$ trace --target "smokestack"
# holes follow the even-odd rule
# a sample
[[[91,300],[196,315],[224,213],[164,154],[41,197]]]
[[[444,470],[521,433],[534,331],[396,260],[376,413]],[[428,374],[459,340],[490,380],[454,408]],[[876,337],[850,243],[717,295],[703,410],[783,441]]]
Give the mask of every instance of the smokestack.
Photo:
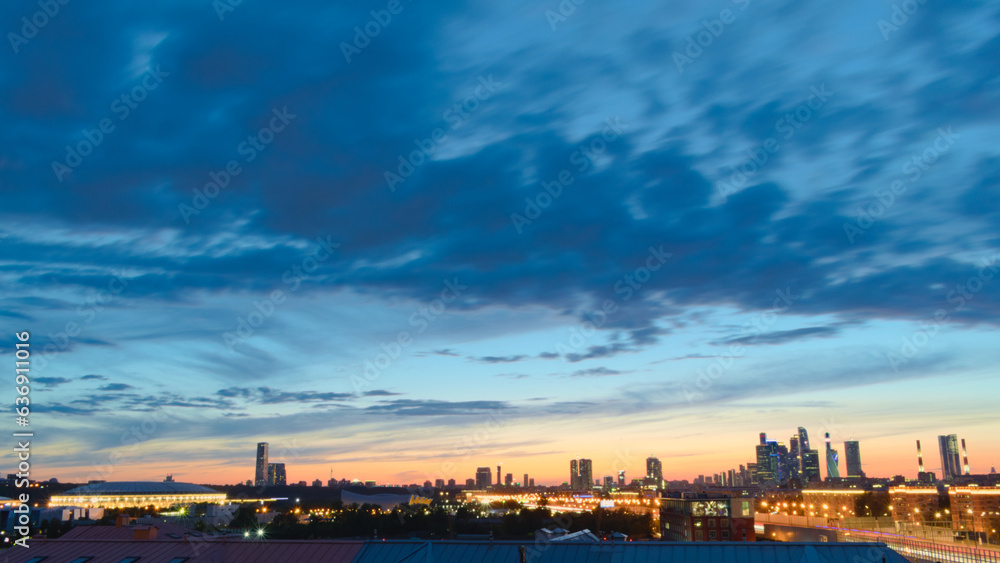
[[[961,445],[963,460],[963,472],[966,476],[970,474],[970,468],[966,446],[965,439],[961,439]]]
[[[917,447],[918,459],[919,473],[924,473],[925,472],[921,447],[920,440],[917,440],[916,443]]]

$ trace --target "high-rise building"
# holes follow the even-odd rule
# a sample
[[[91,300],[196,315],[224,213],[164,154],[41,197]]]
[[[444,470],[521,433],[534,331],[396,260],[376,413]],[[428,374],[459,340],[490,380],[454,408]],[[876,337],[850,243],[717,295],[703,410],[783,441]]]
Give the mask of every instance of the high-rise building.
[[[731,468],[728,472],[728,477],[727,482],[730,487],[735,486],[736,486],[736,471],[732,469]]]
[[[768,441],[766,437],[766,433],[762,432],[760,435],[760,443],[756,447],[756,471],[757,483],[763,485],[779,483],[780,473],[778,443],[774,441]]]
[[[865,477],[862,467],[860,456],[860,445],[858,441],[844,441],[846,469],[848,477]]]
[[[571,472],[569,484],[571,490],[578,490],[581,488],[579,484],[579,478],[580,476],[578,464],[578,460],[575,459],[570,461],[570,472]]]
[[[819,451],[812,449],[806,449],[802,455],[802,469],[801,478],[804,483],[812,482],[821,480],[821,472],[820,468]]]
[[[801,454],[800,439],[798,435],[794,435],[790,437],[789,446],[789,457],[785,464],[787,469],[788,478],[791,479],[800,477],[801,471]]]
[[[255,472],[255,478],[254,482],[255,486],[266,486],[268,483],[268,454],[269,444],[265,442],[257,443],[257,450]]]
[[[445,483],[444,479],[435,479],[435,487],[440,489],[445,487]]]
[[[527,473],[525,473],[523,477],[522,486],[525,487],[525,488],[529,486],[529,477]]]
[[[502,476],[501,473],[501,465],[497,465],[497,483],[496,483],[498,486],[502,484],[501,481]]]
[[[614,476],[605,476],[604,479],[603,489],[606,491],[610,491],[614,489]]]
[[[962,474],[960,460],[960,455],[957,435],[956,434],[938,436],[939,446],[941,458],[942,479],[947,480]]]
[[[779,442],[776,445],[775,450],[777,454],[777,464],[779,469],[777,481],[782,484],[786,483],[791,476],[792,470],[790,461],[791,457],[787,446]]]
[[[513,474],[508,472],[505,476],[504,484],[509,487],[513,485]]]
[[[592,460],[588,459],[580,459],[579,462],[580,475],[579,480],[582,490],[590,490],[594,485],[594,480],[592,466]]]
[[[626,483],[625,470],[619,470],[618,473],[618,484],[620,487],[624,487]]]
[[[267,467],[266,480],[266,485],[281,486],[286,485],[286,480],[285,463],[269,463]]]
[[[492,485],[492,473],[490,467],[478,467],[476,473],[475,485],[477,488],[484,489]]]
[[[456,482],[455,479],[449,479],[447,483],[447,486],[450,487],[454,487],[456,486]]]
[[[472,488],[477,487],[477,483],[475,479],[469,478],[467,478],[465,486],[468,488]]]
[[[804,452],[810,449],[810,447],[807,430],[803,427],[798,427],[799,447],[800,451]]]
[[[837,450],[833,449],[829,432],[825,432],[826,454],[827,477],[833,479],[838,479],[841,477],[839,469],[839,455]]]
[[[646,477],[646,485],[651,487],[662,488],[663,484],[662,463],[658,458],[651,456],[646,459],[646,468],[647,472]]]

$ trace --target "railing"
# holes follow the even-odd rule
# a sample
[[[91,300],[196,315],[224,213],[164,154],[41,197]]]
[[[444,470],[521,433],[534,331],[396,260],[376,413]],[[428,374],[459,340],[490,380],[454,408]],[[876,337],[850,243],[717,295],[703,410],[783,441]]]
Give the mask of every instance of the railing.
[[[860,518],[840,519],[821,517],[772,514],[756,514],[755,522],[777,525],[825,529],[837,532],[837,540],[843,542],[881,542],[915,563],[1000,563],[1000,547],[985,546],[972,541],[955,539],[951,526],[915,525],[907,523],[895,523],[885,518]]]

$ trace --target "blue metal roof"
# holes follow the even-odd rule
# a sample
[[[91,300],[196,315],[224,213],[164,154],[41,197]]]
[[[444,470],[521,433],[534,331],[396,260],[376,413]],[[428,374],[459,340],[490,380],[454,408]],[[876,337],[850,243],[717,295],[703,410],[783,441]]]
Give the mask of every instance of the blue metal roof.
[[[880,563],[884,554],[886,563],[907,563],[905,558],[881,544],[865,543],[832,543],[708,542],[701,543],[639,542],[583,544],[536,543],[532,541],[518,542],[385,541],[381,542],[367,542],[353,563],[463,563],[472,561],[486,563],[515,563],[519,561],[519,546],[526,547],[528,563],[853,563],[857,561],[870,561]]]

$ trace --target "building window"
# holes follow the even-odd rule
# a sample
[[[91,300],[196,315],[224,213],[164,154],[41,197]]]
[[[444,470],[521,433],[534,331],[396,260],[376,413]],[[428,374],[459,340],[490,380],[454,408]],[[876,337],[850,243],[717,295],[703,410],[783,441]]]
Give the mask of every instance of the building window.
[[[93,556],[86,556],[82,557],[79,557],[75,559],[74,559],[69,563],[85,563],[93,559]]]
[[[695,538],[699,540],[704,538],[703,531],[701,530],[696,530],[695,534]]]
[[[714,519],[709,519],[708,522],[708,526],[713,528],[716,527],[716,520]]]
[[[709,539],[716,539],[716,530],[709,530]]]
[[[729,520],[728,518],[724,518],[720,520],[720,526],[724,528],[728,528],[729,526]]]
[[[721,531],[721,535],[722,539],[729,539],[730,535],[729,530],[725,530],[725,529]]]
[[[140,560],[140,557],[125,557],[127,558],[121,560],[119,563],[134,563]]]
[[[26,561],[25,563],[39,563],[43,561],[49,557],[47,556],[42,556],[38,557],[34,557]]]

